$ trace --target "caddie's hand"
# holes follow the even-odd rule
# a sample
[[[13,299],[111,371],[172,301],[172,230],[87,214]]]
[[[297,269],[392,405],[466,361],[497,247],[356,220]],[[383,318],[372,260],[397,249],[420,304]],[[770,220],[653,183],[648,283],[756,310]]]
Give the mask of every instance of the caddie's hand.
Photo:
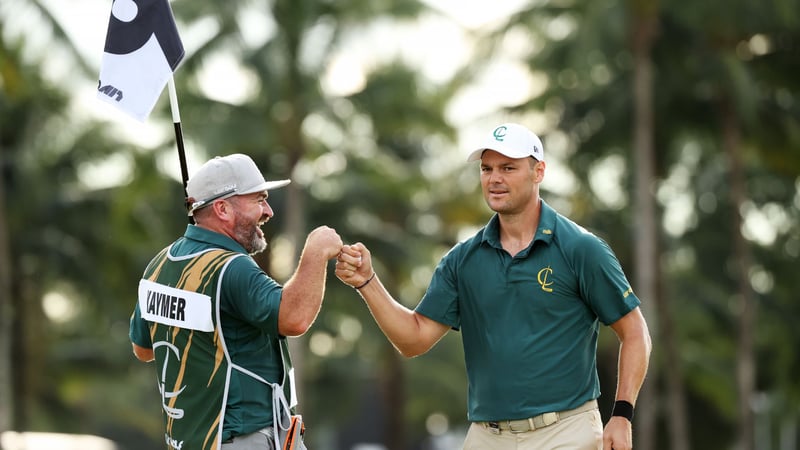
[[[341,238],[335,230],[327,226],[320,226],[310,232],[307,238],[305,247],[306,251],[318,251],[324,256],[326,260],[332,259],[338,255],[342,249],[343,243]]]
[[[631,423],[627,418],[616,416],[612,416],[609,420],[605,427],[603,435],[603,450],[632,450],[632,428]]]
[[[373,270],[370,251],[361,243],[356,243],[352,245],[344,245],[341,250],[337,258],[337,262],[335,268],[335,274],[340,280],[351,287],[355,287],[363,285],[373,274]]]

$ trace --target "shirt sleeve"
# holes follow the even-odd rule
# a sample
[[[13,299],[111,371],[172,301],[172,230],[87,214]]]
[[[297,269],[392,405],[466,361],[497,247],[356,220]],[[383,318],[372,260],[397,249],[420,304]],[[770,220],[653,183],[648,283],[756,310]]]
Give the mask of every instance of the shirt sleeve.
[[[149,326],[148,322],[143,319],[140,312],[139,304],[137,301],[130,320],[129,337],[132,343],[147,349],[152,349],[152,343]]]
[[[251,257],[238,257],[231,262],[223,276],[221,294],[221,309],[226,313],[241,321],[248,323],[266,333],[276,336],[278,335],[278,315],[283,287],[264,272]]]
[[[632,310],[639,306],[641,302],[634,293],[615,254],[607,243],[593,234],[587,233],[580,238],[575,248],[575,268],[578,274],[580,293],[582,297],[605,325],[611,325]]]
[[[449,326],[455,330],[460,330],[460,316],[458,300],[458,282],[456,272],[458,249],[461,245],[457,245],[441,259],[435,270],[430,283],[422,299],[416,308],[417,312],[435,321]]]

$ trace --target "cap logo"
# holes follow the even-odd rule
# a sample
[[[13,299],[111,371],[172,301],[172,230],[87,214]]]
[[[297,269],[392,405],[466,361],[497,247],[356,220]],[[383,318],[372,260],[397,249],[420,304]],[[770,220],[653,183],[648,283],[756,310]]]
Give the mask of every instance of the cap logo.
[[[506,126],[498,126],[493,132],[494,139],[501,142],[504,141],[504,137],[506,136],[507,128]]]
[[[215,195],[226,194],[236,190],[238,185],[234,184],[229,184],[220,187],[214,190],[213,193]]]

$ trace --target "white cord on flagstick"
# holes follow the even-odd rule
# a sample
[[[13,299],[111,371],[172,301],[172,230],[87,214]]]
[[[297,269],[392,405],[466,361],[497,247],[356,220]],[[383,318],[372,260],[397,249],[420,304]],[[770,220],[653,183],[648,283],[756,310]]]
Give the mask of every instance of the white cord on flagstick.
[[[180,114],[178,104],[176,91],[174,81],[174,77],[170,76],[168,80],[168,86],[169,94],[173,123],[180,123]]]

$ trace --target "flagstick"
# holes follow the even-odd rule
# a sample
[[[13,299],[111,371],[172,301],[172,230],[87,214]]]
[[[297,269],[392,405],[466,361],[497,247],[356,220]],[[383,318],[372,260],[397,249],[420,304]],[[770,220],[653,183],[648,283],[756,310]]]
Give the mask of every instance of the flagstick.
[[[180,114],[178,104],[176,91],[173,77],[171,76],[168,81],[170,103],[177,145],[184,191],[185,205],[189,210],[187,186],[188,178],[188,171],[184,147],[181,125]],[[189,223],[193,224],[194,222],[193,217],[189,215]]]

